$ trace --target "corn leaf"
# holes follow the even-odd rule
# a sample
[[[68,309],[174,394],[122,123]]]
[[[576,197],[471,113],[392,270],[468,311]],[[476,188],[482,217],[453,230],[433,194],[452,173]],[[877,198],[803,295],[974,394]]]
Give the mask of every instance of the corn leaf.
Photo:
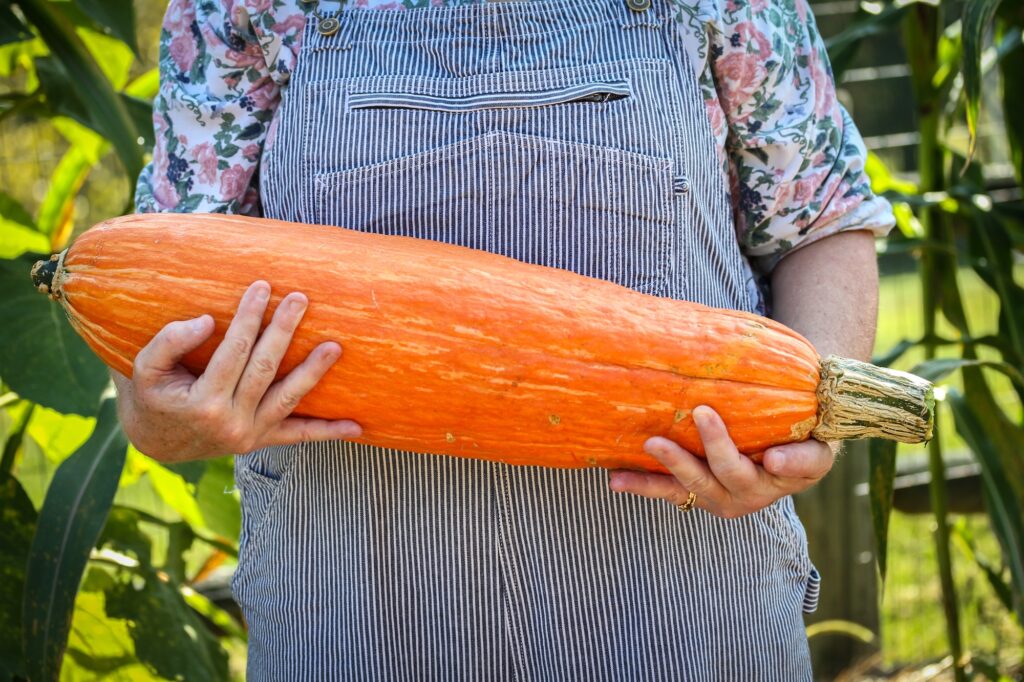
[[[1009,567],[1014,588],[1013,600],[1015,613],[1019,622],[1024,622],[1024,507],[1021,503],[1021,497],[1011,484],[1011,473],[1004,465],[1006,461],[1005,454],[998,451],[998,442],[984,422],[983,415],[978,410],[974,400],[970,401],[957,391],[951,390],[947,398],[952,409],[957,430],[971,448],[980,465],[986,503],[994,531],[1000,543],[1005,561]],[[1019,459],[1021,450],[1010,453]]]
[[[125,457],[127,442],[118,422],[115,399],[109,398],[101,404],[95,431],[83,447],[61,465],[49,487],[38,521],[27,571],[28,576],[23,607],[23,634],[29,679],[41,682],[58,678],[70,628],[75,599],[86,563],[102,529],[111,505]]]
[[[1019,368],[1024,366],[1024,289],[1014,279],[1014,262],[1013,241],[1007,229],[992,213],[976,209],[974,213],[975,223],[969,233],[968,246],[974,271],[997,295],[999,303],[998,326],[999,336],[1005,341],[1008,352],[1004,352],[1004,358]],[[1024,386],[1015,381],[1015,387],[1020,398],[1024,402]]]
[[[869,499],[876,546],[876,559],[883,590],[885,585],[888,530],[893,505],[894,489],[894,482],[896,475],[896,441],[872,439],[869,444]]]
[[[1005,373],[1019,388],[1024,389],[1024,376],[1016,367],[1005,362],[982,360],[967,358],[937,358],[919,363],[911,369],[911,373],[934,383],[941,381],[954,372],[965,367],[987,367]]]
[[[985,35],[990,27],[1001,0],[966,0],[963,11],[962,26],[963,67],[963,81],[969,136],[968,159],[972,158],[976,147],[982,82],[982,57]]]

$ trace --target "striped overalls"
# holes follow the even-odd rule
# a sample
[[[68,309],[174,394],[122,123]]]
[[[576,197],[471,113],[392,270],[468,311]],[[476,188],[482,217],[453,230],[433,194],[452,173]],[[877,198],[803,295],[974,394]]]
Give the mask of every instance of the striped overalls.
[[[684,514],[669,503],[609,492],[603,470],[549,470],[377,449],[342,441],[267,449],[236,458],[236,474],[244,505],[241,553],[233,587],[250,627],[248,670],[250,680],[442,679],[613,680],[807,680],[811,669],[801,613],[815,606],[818,576],[808,557],[804,532],[789,498],[739,520],[722,520],[699,510]],[[282,97],[275,144],[261,159],[261,199],[267,217],[445,241],[604,278],[644,292],[724,307],[757,311],[762,302],[733,230],[730,204],[695,75],[662,0],[643,10],[643,0],[527,0],[399,11],[342,10],[338,32],[322,36],[310,16],[298,64]]]

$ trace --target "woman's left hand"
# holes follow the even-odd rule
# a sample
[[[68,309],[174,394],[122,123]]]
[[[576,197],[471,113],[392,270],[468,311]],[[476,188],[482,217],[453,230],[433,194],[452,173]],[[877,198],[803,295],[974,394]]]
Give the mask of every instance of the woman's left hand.
[[[762,467],[737,450],[721,418],[711,407],[699,406],[692,411],[706,454],[706,460],[693,455],[668,438],[652,437],[645,444],[645,450],[663,464],[672,474],[668,475],[619,470],[610,473],[609,485],[613,491],[631,493],[655,499],[663,499],[674,505],[684,505],[692,491],[696,496],[695,505],[723,518],[737,518],[764,508],[780,498],[809,488],[826,475],[833,465],[835,455],[831,445],[813,439],[771,447],[765,451]]]

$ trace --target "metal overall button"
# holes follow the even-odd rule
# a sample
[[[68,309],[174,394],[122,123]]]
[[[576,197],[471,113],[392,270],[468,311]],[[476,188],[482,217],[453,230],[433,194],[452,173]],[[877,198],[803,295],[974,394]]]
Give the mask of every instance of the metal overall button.
[[[313,4],[312,12],[317,21],[316,30],[323,36],[328,37],[337,33],[341,26],[339,18],[333,17],[326,17],[320,14],[319,9],[319,0],[300,0],[304,4]]]
[[[630,9],[636,12],[642,12],[648,10],[651,6],[651,0],[626,0],[626,3],[629,8]]]

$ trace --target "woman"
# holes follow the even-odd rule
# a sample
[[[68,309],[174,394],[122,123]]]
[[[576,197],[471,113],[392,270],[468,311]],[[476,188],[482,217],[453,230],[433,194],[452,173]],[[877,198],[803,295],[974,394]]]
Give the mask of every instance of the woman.
[[[893,222],[888,203],[872,195],[863,168],[863,142],[836,99],[824,49],[804,0],[655,0],[435,1],[411,8],[365,0],[336,12],[291,0],[172,0],[164,27],[154,160],[139,180],[138,211],[234,211],[452,242],[608,279],[652,294],[765,313],[769,286],[774,317],[805,334],[820,352],[868,358],[873,337],[877,280],[872,235],[884,234]],[[815,608],[818,579],[789,496],[824,476],[834,459],[829,445],[813,441],[771,448],[760,467],[737,453],[720,418],[707,407],[694,412],[708,456],[704,462],[662,437],[645,445],[674,475],[547,470],[379,450],[343,441],[359,434],[358,424],[287,418],[297,401],[341,354],[337,343],[325,343],[280,383],[270,383],[307,300],[289,291],[262,335],[258,328],[270,291],[258,281],[244,295],[227,338],[202,377],[191,377],[176,361],[213,332],[209,316],[170,325],[140,354],[132,380],[117,376],[125,430],[142,451],[164,460],[235,453],[244,518],[235,592],[250,627],[250,679],[448,678],[607,679],[810,679],[811,672],[801,613]]]

